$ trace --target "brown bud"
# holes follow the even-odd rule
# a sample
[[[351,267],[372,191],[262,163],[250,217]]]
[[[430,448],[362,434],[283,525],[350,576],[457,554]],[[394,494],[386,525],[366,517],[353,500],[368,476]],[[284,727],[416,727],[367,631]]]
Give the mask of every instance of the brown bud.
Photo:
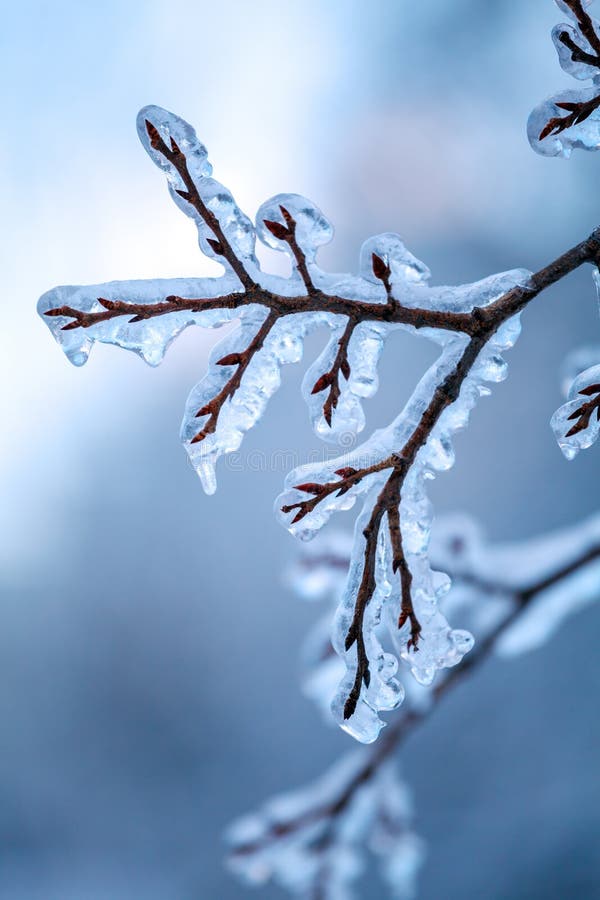
[[[348,380],[350,377],[351,372],[351,368],[346,357],[345,356],[341,363],[341,371],[345,379]]]
[[[311,494],[316,495],[320,495],[324,490],[324,485],[316,483],[304,483],[293,486],[298,490]]]
[[[221,244],[218,240],[211,238],[206,238],[207,242],[210,246],[216,255],[223,256],[223,248]]]
[[[589,396],[600,393],[600,384],[594,384],[590,385],[579,391],[579,394]]]
[[[296,222],[292,216],[289,212],[284,206],[280,205],[280,210],[286,224],[291,231],[295,226]]]
[[[150,143],[153,149],[159,149],[162,142],[162,140],[157,128],[148,120],[145,120],[146,130],[150,139]]]
[[[216,362],[217,365],[224,366],[228,366],[239,365],[241,362],[241,357],[239,353],[232,353],[225,356]]]
[[[391,273],[390,267],[380,256],[375,253],[372,253],[372,266],[375,277],[383,281],[387,279]]]
[[[343,479],[349,478],[356,474],[357,470],[352,467],[344,467],[337,470],[335,470],[335,474],[339,476]]]
[[[318,393],[326,389],[330,385],[331,381],[331,373],[323,373],[317,381],[313,387],[311,392],[313,395]]]
[[[287,227],[281,223],[265,219],[264,222],[265,227],[270,231],[273,236],[280,240],[285,240],[289,236],[289,232]]]

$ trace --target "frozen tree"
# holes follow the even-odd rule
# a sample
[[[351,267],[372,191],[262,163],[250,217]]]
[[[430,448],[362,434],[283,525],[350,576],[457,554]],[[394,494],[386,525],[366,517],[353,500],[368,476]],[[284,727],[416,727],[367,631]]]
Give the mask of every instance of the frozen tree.
[[[341,727],[365,745],[375,742],[384,724],[380,714],[405,704],[396,721],[373,750],[361,749],[310,790],[284,799],[236,830],[234,858],[255,879],[273,873],[300,896],[343,897],[357,867],[355,848],[364,838],[366,820],[378,823],[374,846],[384,859],[392,880],[407,894],[422,850],[410,830],[409,803],[388,756],[408,727],[421,719],[453,682],[493,648],[543,639],[577,603],[570,595],[552,593],[576,564],[577,553],[558,570],[548,568],[557,541],[541,541],[536,567],[517,566],[518,548],[509,550],[514,579],[501,578],[494,551],[482,550],[468,525],[453,537],[453,553],[429,550],[433,518],[426,483],[453,465],[452,435],[466,426],[473,406],[508,372],[502,355],[519,339],[521,313],[541,292],[586,263],[599,287],[600,228],[536,273],[518,269],[461,286],[431,286],[429,269],[408,250],[398,235],[385,233],[364,241],[357,274],[329,274],[318,263],[318,249],[333,238],[333,226],[315,204],[295,194],[278,194],[259,207],[254,223],[239,209],[230,191],[213,178],[206,150],[189,124],[163,109],[149,105],[138,114],[138,135],[151,160],[164,172],[174,203],[196,223],[201,251],[224,267],[221,277],[115,282],[84,287],[62,286],[43,294],[38,307],[67,356],[76,366],[86,362],[94,340],[136,351],[147,363],[158,366],[171,342],[188,326],[217,327],[236,319],[239,323],[213,351],[208,372],[188,396],[182,427],[182,441],[207,493],[215,492],[218,457],[236,451],[280,384],[282,365],[301,360],[305,336],[318,327],[330,329],[327,347],[305,372],[303,392],[316,435],[340,448],[337,458],[300,467],[290,473],[275,508],[284,526],[304,541],[313,538],[334,514],[360,503],[351,550],[344,559],[344,580],[327,628],[336,656],[325,652],[308,679]],[[579,80],[591,80],[593,86],[554,97],[532,112],[529,124],[530,143],[543,154],[568,156],[574,146],[595,149],[600,145],[600,26],[588,15],[586,0],[556,0],[571,21],[552,32],[562,67]],[[378,389],[377,364],[387,336],[397,328],[426,338],[439,346],[439,355],[393,421],[344,454],[341,439],[365,429],[362,401]],[[568,398],[551,422],[560,446],[569,458],[594,441],[600,429],[600,358],[588,356],[582,373],[569,370]],[[289,257],[292,273],[285,278],[262,270],[256,255],[256,239]],[[597,533],[597,523],[573,531],[578,549]],[[528,622],[519,642],[518,627],[526,613]]]

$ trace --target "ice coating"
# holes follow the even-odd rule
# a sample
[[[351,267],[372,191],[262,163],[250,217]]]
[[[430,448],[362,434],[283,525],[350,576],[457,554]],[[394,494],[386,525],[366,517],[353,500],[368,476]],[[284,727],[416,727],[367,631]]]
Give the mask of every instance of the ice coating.
[[[188,326],[218,327],[232,320],[237,313],[229,309],[173,311],[170,315],[151,318],[132,323],[129,316],[104,321],[85,329],[64,330],[70,316],[55,316],[43,319],[67,357],[75,366],[82,366],[87,360],[94,342],[112,344],[136,353],[149,365],[156,366],[160,363],[173,340]],[[105,309],[99,299],[152,306],[157,299],[175,295],[185,298],[216,298],[237,288],[234,276],[226,276],[220,279],[204,278],[188,278],[118,281],[88,286],[60,286],[45,293],[38,302],[38,312],[42,317],[50,309],[66,306],[73,307],[85,312],[100,312]]]
[[[395,296],[405,302],[405,293],[403,289],[425,284],[431,276],[430,270],[407,249],[399,235],[392,233],[385,233],[369,238],[363,243],[360,253],[360,273],[367,280],[378,283],[373,271],[373,253],[378,256],[391,268],[391,275],[390,280]]]
[[[354,443],[353,438],[364,429],[366,420],[361,401],[372,397],[378,389],[377,366],[390,326],[372,322],[361,323],[355,327],[349,341],[347,355],[349,370],[347,376],[340,371],[337,379],[340,395],[329,422],[324,416],[323,397],[328,388],[316,392],[315,387],[322,374],[331,370],[346,328],[345,321],[334,322],[329,316],[331,335],[325,348],[308,369],[303,379],[302,392],[309,409],[309,413],[315,433],[323,440],[343,446],[348,443]]]
[[[600,432],[600,363],[585,370],[575,377],[567,394],[567,401],[552,415],[551,426],[561,450],[568,460],[573,460],[580,450],[589,448],[597,439]]]
[[[593,55],[594,51],[586,37],[575,26],[568,24],[558,24],[552,30],[552,39],[555,46],[561,67],[565,72],[579,80],[594,80],[598,75],[598,69],[583,60],[573,59],[573,53],[569,48],[568,44],[576,44],[588,54]],[[598,23],[593,20],[597,29]]]
[[[256,215],[256,233],[262,242],[273,249],[280,250],[291,254],[289,244],[279,238],[265,225],[265,221],[285,224],[282,209],[291,215],[296,224],[296,238],[306,257],[308,263],[314,263],[318,247],[327,244],[333,239],[334,231],[333,226],[317,206],[309,200],[297,194],[282,193],[275,196],[261,205]]]
[[[275,324],[265,339],[262,347],[253,357],[246,370],[239,386],[231,398],[227,398],[219,414],[215,430],[198,443],[193,440],[211,418],[210,413],[200,414],[226,387],[234,367],[221,364],[224,359],[247,348],[257,331],[267,318],[266,312],[260,307],[251,307],[241,315],[239,327],[217,344],[211,353],[208,372],[189,395],[182,425],[181,436],[191,462],[198,474],[207,493],[212,494],[216,489],[216,464],[220,456],[238,450],[244,435],[261,417],[269,400],[281,384],[280,368],[283,364],[298,362],[302,356],[304,331],[310,323],[310,316],[298,317],[296,330],[292,333],[281,320]]]
[[[600,115],[597,100],[600,96],[600,39],[593,45],[593,37],[580,22],[575,11],[561,0],[555,0],[559,9],[571,19],[572,23],[557,24],[552,31],[552,39],[562,68],[566,73],[579,81],[590,81],[593,86],[576,88],[564,91],[549,98],[534,108],[529,117],[527,127],[528,138],[533,149],[541,155],[569,157],[573,149],[597,150],[600,146]],[[590,27],[600,37],[600,23],[590,16]],[[549,123],[556,123],[569,117],[573,117],[563,126],[549,128]],[[580,4],[585,11],[591,5],[591,1]]]
[[[600,344],[592,344],[579,347],[569,353],[565,359],[560,369],[560,380],[561,390],[565,398],[567,397],[571,388],[573,382],[581,372],[600,364]]]
[[[585,120],[566,129],[558,134],[552,134],[540,141],[540,134],[551,119],[564,116],[566,112],[556,104],[562,103],[575,104],[589,102],[600,94],[600,82],[596,88],[569,89],[553,96],[534,108],[529,117],[527,127],[528,138],[533,149],[541,155],[569,158],[574,148],[595,151],[600,147],[600,107],[593,111]]]

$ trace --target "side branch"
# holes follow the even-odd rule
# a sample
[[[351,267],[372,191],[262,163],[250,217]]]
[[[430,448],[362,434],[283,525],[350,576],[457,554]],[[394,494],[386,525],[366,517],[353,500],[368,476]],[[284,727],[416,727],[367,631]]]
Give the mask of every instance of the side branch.
[[[317,292],[309,272],[305,253],[298,243],[297,236],[297,222],[285,207],[280,205],[280,210],[286,224],[269,220],[264,220],[264,224],[268,229],[277,239],[285,241],[289,246],[292,252],[296,265],[309,295],[315,295]]]
[[[338,343],[338,349],[331,369],[320,377],[312,388],[312,394],[319,393],[329,387],[328,395],[323,406],[323,414],[327,424],[331,426],[333,411],[336,409],[341,392],[339,381],[340,373],[346,380],[350,379],[351,369],[348,360],[348,348],[356,323],[354,319],[348,319],[345,329]]]
[[[177,190],[178,194],[191,205],[215,236],[214,240],[209,239],[213,251],[226,260],[246,290],[253,288],[256,284],[247,272],[227,238],[217,217],[205,204],[188,169],[186,157],[172,137],[171,148],[167,146],[156,127],[146,119],[146,128],[152,148],[163,155],[168,162],[175,168],[186,187],[185,191]]]
[[[401,606],[398,624],[399,631],[408,621],[410,625],[410,638],[406,645],[408,649],[413,648],[418,651],[418,643],[422,628],[415,612],[412,597],[412,574],[405,555],[402,536],[399,511],[400,497],[399,492],[397,497],[388,510],[388,524],[393,555],[392,566],[394,572],[400,572],[401,594]]]
[[[380,470],[390,468],[392,472],[376,501],[365,535],[366,543],[361,583],[356,597],[353,620],[346,637],[346,650],[357,644],[357,664],[355,681],[344,707],[344,719],[350,718],[355,713],[363,683],[368,688],[369,663],[366,655],[363,628],[365,612],[376,588],[375,567],[375,553],[379,530],[384,512],[395,526],[399,521],[398,505],[403,483],[420,450],[424,448],[444,410],[458,399],[463,384],[484,347],[500,326],[520,311],[543,290],[585,262],[596,261],[600,248],[600,231],[596,230],[589,238],[531,277],[527,285],[514,288],[487,307],[477,308],[472,313],[476,328],[454,369],[435,390],[418,424],[403,448],[378,464]],[[401,574],[402,597],[399,618],[399,628],[410,620],[412,633],[407,646],[417,650],[421,627],[413,608],[410,596],[410,572],[402,566],[403,554],[398,544],[400,528],[394,535],[395,549]],[[314,497],[306,511],[311,511],[329,491],[329,486],[312,485]],[[302,504],[297,504],[301,509],[294,522],[305,514]],[[350,478],[360,480],[355,471]]]
[[[593,67],[600,68],[600,57],[592,55],[585,51],[575,43],[568,32],[565,31],[560,33],[559,38],[562,44],[568,48],[571,52],[572,61],[584,63]]]
[[[579,124],[587,119],[600,105],[600,93],[588,101],[574,102],[554,102],[557,107],[564,110],[569,114],[562,116],[553,117],[549,120],[540,133],[539,138],[540,141],[553,134],[558,134],[575,125]]]
[[[583,6],[582,0],[563,0],[564,4],[575,14],[579,28],[582,34],[597,55],[600,56],[600,38],[596,32],[591,18]]]
[[[208,415],[208,419],[200,431],[189,442],[194,445],[216,431],[219,415],[226,401],[232,398],[239,387],[243,377],[253,358],[260,350],[277,319],[277,314],[271,311],[248,347],[242,352],[229,354],[218,361],[216,365],[225,366],[237,366],[236,370],[217,395],[201,408],[196,414],[197,419]]]

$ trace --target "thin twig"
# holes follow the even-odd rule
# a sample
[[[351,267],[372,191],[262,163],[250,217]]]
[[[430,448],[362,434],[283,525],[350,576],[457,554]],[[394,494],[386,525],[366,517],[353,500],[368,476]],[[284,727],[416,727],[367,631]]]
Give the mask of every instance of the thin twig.
[[[338,344],[338,349],[330,370],[319,377],[312,389],[312,394],[319,393],[329,387],[328,395],[323,405],[323,414],[327,424],[331,426],[333,412],[337,407],[341,391],[339,383],[340,373],[348,381],[351,373],[351,369],[348,359],[348,347],[357,322],[352,318],[348,318],[346,326]]]

